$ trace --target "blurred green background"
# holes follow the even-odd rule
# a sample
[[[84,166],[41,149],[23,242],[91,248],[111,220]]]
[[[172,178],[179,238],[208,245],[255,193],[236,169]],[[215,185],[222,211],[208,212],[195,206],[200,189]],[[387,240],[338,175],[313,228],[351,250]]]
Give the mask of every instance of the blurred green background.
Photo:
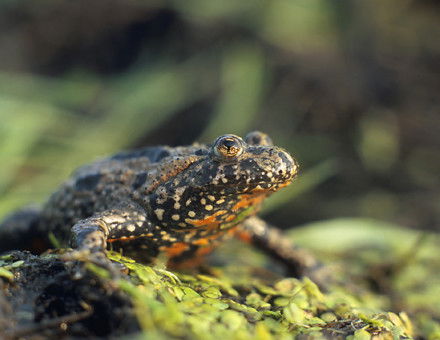
[[[257,128],[271,135],[276,144],[287,148],[301,163],[302,173],[296,184],[273,197],[264,212],[270,222],[285,228],[309,222],[347,216],[375,218],[413,228],[438,230],[440,218],[440,130],[440,76],[440,7],[437,1],[381,0],[245,0],[134,1],[130,0],[68,1],[37,0],[17,1],[9,0],[0,2],[0,217],[25,204],[43,201],[77,166],[122,149],[158,144],[181,145],[195,141],[210,142],[221,133],[243,134]]]

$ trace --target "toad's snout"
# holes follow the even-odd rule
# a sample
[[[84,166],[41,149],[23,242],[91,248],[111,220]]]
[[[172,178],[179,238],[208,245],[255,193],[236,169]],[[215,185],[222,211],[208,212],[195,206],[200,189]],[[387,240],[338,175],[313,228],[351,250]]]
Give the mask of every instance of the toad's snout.
[[[274,148],[273,152],[274,154],[274,175],[276,182],[289,182],[297,175],[299,167],[297,161],[286,151],[280,148]]]
[[[258,169],[255,180],[256,182],[264,184],[269,188],[276,184],[289,184],[298,172],[298,164],[289,153],[282,149],[277,147],[271,147],[264,150],[259,156],[254,158],[254,160],[257,165]]]

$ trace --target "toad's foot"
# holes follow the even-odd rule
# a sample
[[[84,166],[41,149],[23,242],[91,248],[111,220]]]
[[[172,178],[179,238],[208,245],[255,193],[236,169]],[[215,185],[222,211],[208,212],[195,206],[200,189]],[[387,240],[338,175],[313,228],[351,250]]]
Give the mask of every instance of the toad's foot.
[[[91,252],[88,250],[85,249],[81,250],[73,250],[62,255],[61,259],[67,262],[67,264],[72,270],[76,278],[80,278],[84,276],[87,270],[91,269],[105,277],[109,277],[113,279],[120,278],[122,273],[126,273],[127,269],[124,265],[117,263],[112,262],[106,255],[105,252]],[[90,264],[94,266],[96,268],[90,268]],[[105,271],[101,271],[102,268]]]
[[[251,217],[243,223],[237,234],[239,238],[252,244],[286,266],[288,274],[297,277],[308,277],[323,288],[330,278],[327,268],[310,253],[306,250],[299,247],[293,244],[286,235],[276,228],[271,226],[264,221],[257,217]]]
[[[98,267],[104,269],[109,273],[111,277],[116,278],[120,276],[120,271],[107,257],[105,252],[106,246],[106,241],[108,233],[108,229],[104,222],[98,218],[93,217],[77,222],[72,228],[72,234],[70,243],[74,250],[63,255],[62,259],[73,265],[75,276],[82,277],[85,273],[87,264],[90,263]]]

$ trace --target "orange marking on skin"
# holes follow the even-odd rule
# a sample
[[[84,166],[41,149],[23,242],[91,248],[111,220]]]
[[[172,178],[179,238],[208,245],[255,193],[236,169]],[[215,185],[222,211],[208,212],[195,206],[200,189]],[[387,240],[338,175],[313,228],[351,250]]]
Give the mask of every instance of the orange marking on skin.
[[[251,235],[247,232],[244,231],[240,231],[235,233],[235,236],[242,241],[249,244],[252,240]]]
[[[238,225],[235,226],[227,230],[226,233],[227,234],[231,236],[233,236],[237,233]]]
[[[285,182],[287,183],[283,183],[278,185],[278,189],[276,190],[278,190],[287,186],[292,182]]]
[[[172,258],[168,261],[168,267],[175,269],[190,268],[194,268],[202,264],[204,260],[204,256],[212,252],[220,243],[219,241],[216,241],[216,239],[222,236],[229,235],[233,235],[236,231],[236,227],[232,228],[232,229],[211,235],[205,237],[192,242],[193,245],[197,245],[202,246],[196,250],[192,257],[181,262],[174,262]]]
[[[235,219],[236,217],[236,215],[230,215],[224,220],[227,222],[229,222]]]
[[[168,247],[161,247],[160,250],[165,251],[168,257],[171,258],[179,255],[189,248],[189,245],[186,243],[180,242],[176,242],[178,243],[174,243],[172,246]]]
[[[209,244],[209,240],[211,240],[207,237],[205,238],[203,238],[196,240],[193,242],[192,243],[196,245],[203,245],[201,246],[207,245]]]
[[[129,236],[123,237],[112,239],[107,239],[107,242],[111,243],[113,242],[120,241],[124,241],[136,239],[141,237],[145,237],[145,235],[141,235],[137,236]]]
[[[237,211],[243,208],[251,206],[258,206],[263,201],[266,196],[265,194],[244,194],[240,196],[240,201],[239,201],[234,205],[232,209],[233,211]]]
[[[181,262],[175,262],[171,259],[168,263],[167,266],[170,268],[175,269],[194,268],[201,265],[204,261],[204,256],[210,253],[216,247],[214,246],[208,246],[206,247],[202,247],[196,250],[196,251],[193,255],[193,257],[188,259]]]
[[[225,235],[225,234],[230,235],[234,235],[234,234],[236,230],[237,226],[234,226],[234,227],[228,230],[225,230],[218,232],[212,234],[196,240],[192,242],[192,244],[204,246],[211,244],[213,243],[210,241],[213,241]]]
[[[227,213],[227,211],[225,210],[221,210],[219,211],[218,211],[212,215],[209,216],[204,219],[199,220],[185,219],[185,223],[186,222],[193,225],[198,227],[201,226],[213,224],[219,225],[221,221],[217,221],[216,218],[218,216]]]
[[[210,253],[214,250],[214,247],[203,247],[199,248],[196,252],[196,257],[203,256],[204,256]]]
[[[204,260],[203,258],[192,258],[181,262],[177,262],[177,263],[171,260],[167,262],[167,268],[174,270],[178,270],[192,268],[196,268],[202,264]]]

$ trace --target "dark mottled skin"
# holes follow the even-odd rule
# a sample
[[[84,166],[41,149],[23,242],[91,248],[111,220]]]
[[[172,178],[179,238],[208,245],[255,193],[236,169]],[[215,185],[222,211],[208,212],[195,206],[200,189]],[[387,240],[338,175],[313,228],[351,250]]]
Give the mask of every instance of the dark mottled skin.
[[[181,147],[150,147],[118,154],[81,168],[52,195],[41,211],[23,211],[10,216],[0,227],[0,251],[21,247],[45,249],[47,242],[47,235],[51,232],[60,240],[79,250],[87,250],[91,253],[102,252],[107,248],[121,250],[124,254],[149,261],[163,251],[168,255],[170,264],[177,265],[200,259],[221,241],[235,235],[260,247],[289,266],[306,267],[313,265],[307,258],[301,257],[279,232],[254,216],[258,211],[263,200],[272,193],[289,184],[297,174],[298,167],[296,161],[284,150],[273,145],[269,137],[261,132],[252,132],[243,139],[233,135],[220,136],[212,145],[197,144]],[[22,243],[14,233],[19,230]]]

